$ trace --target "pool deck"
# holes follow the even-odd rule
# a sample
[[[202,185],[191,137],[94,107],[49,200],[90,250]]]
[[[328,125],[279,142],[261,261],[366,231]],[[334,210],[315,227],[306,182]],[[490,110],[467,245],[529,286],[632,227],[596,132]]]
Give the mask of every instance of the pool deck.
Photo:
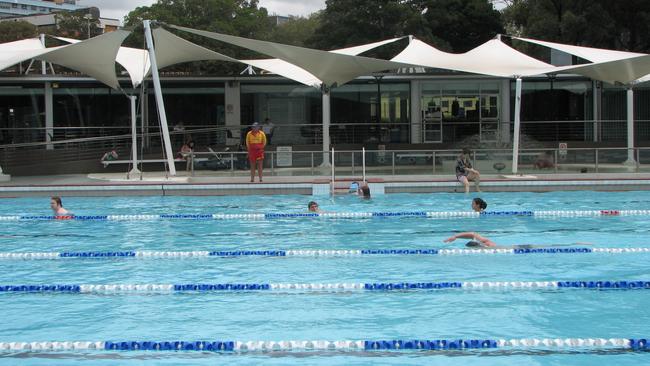
[[[263,183],[250,183],[248,176],[220,176],[200,175],[193,177],[187,177],[183,171],[179,177],[166,179],[163,173],[145,173],[141,179],[127,180],[124,173],[114,173],[83,175],[62,175],[11,177],[11,181],[0,183],[0,198],[59,195],[64,196],[80,196],[205,195],[300,194],[307,195],[330,195],[329,176],[266,176]],[[507,175],[482,175],[481,188],[483,192],[523,191],[536,192],[578,190],[620,191],[637,190],[650,190],[650,173],[586,173],[582,174],[550,174],[528,175],[514,177]],[[373,195],[404,192],[419,193],[442,192],[463,192],[462,186],[458,183],[453,175],[402,175],[398,176],[386,175],[373,175],[368,180]],[[354,177],[339,177],[336,185],[342,194],[352,180],[361,180],[360,176]],[[473,184],[470,192],[474,192]]]

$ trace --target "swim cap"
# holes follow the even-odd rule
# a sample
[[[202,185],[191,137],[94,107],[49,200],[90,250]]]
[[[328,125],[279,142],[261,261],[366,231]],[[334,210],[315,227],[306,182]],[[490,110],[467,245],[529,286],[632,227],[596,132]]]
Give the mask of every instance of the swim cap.
[[[466,247],[483,247],[483,246],[480,242],[474,241],[470,241],[466,243]]]

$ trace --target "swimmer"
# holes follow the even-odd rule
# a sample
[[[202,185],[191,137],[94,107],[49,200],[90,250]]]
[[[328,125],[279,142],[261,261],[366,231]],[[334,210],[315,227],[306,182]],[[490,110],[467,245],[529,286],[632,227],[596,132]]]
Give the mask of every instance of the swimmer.
[[[485,237],[484,237],[477,233],[473,232],[464,232],[452,236],[444,240],[445,243],[449,243],[454,241],[460,238],[467,239],[471,240],[465,245],[468,247],[481,247],[485,248],[492,247],[497,247],[496,243]]]
[[[349,193],[351,193],[353,194],[358,192],[359,188],[359,183],[355,181],[351,183],[349,189]]]
[[[309,212],[310,212],[318,213],[322,211],[320,211],[318,203],[314,201],[310,201],[308,204],[308,208]]]
[[[359,187],[357,193],[365,199],[370,199],[371,197],[370,191],[369,187],[367,183],[364,183],[363,185]]]
[[[579,242],[571,244],[526,244],[506,246],[500,246],[488,238],[482,236],[475,232],[464,232],[452,236],[444,240],[445,243],[449,243],[454,241],[457,239],[471,239],[465,245],[466,247],[478,249],[525,249],[540,248],[563,247],[578,245],[593,245],[590,243]]]
[[[474,198],[472,201],[472,207],[473,211],[477,212],[481,212],[485,210],[487,208],[487,204],[483,199],[479,198]]]
[[[63,207],[62,202],[60,197],[56,196],[51,196],[50,206],[53,211],[53,216],[58,217],[71,217],[75,215],[73,214],[64,208]]]

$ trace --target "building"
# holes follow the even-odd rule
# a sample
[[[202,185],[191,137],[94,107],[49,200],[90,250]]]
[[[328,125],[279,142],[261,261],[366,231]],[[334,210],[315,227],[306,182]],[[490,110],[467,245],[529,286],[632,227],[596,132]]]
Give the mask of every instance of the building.
[[[50,13],[48,14],[39,14],[26,16],[14,17],[0,18],[0,22],[21,21],[25,21],[34,25],[44,32],[48,32],[49,29],[56,26],[56,13]],[[117,19],[106,18],[98,17],[99,24],[98,27],[102,29],[101,33],[110,32],[121,28],[121,22]]]
[[[60,11],[76,11],[88,8],[89,7],[76,5],[76,0],[0,0],[0,18],[9,18],[39,14],[48,14]]]

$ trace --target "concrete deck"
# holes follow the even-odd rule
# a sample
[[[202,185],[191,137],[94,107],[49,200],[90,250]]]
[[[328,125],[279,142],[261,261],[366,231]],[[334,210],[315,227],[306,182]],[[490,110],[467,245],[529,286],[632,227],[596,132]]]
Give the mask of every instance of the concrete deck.
[[[236,195],[259,194],[291,194],[318,195],[329,194],[329,176],[266,176],[263,183],[249,183],[249,176],[218,176],[203,174],[192,177],[183,172],[177,177],[165,178],[164,173],[149,172],[143,175],[142,179],[127,180],[125,173],[114,173],[83,175],[57,175],[12,177],[11,181],[0,183],[0,197],[47,196],[51,195],[74,196],[172,195]],[[482,175],[481,189],[485,192],[506,191],[531,191],[536,192],[566,190],[650,190],[650,173],[586,173],[584,174],[547,174],[518,176],[490,175]],[[373,194],[408,192],[464,192],[454,175],[374,175],[368,178]],[[361,176],[343,176],[336,179],[345,181],[337,184],[343,187],[351,180],[361,180]]]

